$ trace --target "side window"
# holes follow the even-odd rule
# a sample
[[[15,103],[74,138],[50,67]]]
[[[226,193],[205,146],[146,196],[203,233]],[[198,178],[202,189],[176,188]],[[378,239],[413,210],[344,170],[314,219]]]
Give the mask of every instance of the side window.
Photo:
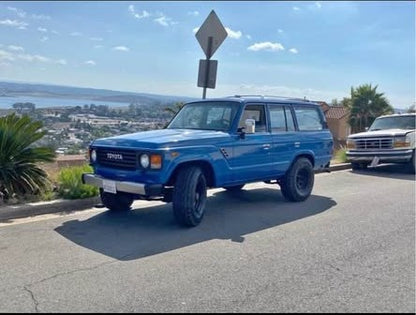
[[[307,107],[299,106],[295,106],[295,112],[298,124],[298,126],[300,131],[312,131],[323,130],[324,128],[321,116],[319,112],[319,108]]]
[[[285,111],[283,106],[278,106],[272,105],[268,108],[270,108],[270,120],[272,131],[273,132],[286,132],[287,129],[286,126]]]
[[[267,128],[266,127],[266,121],[265,110],[264,105],[247,105],[245,108],[243,113],[239,122],[239,128],[244,127],[245,125],[245,120],[248,119],[254,119],[255,121],[255,129],[256,133],[259,132],[265,132]]]

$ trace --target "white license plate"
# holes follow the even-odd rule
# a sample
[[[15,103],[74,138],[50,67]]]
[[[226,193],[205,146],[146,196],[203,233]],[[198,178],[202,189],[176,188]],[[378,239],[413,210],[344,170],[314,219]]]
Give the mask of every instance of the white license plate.
[[[379,161],[379,157],[375,156],[372,161],[370,165],[370,167],[374,167],[378,165]]]
[[[106,193],[107,192],[115,194],[117,193],[116,187],[116,183],[115,181],[107,180],[103,180],[103,189]]]

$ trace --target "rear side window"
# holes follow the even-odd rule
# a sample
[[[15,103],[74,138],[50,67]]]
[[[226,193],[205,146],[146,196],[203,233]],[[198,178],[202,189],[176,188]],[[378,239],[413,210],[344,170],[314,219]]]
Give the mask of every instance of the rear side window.
[[[322,116],[320,114],[319,108],[299,106],[294,106],[296,118],[298,123],[298,127],[300,131],[315,131],[322,130],[324,129],[324,125],[322,120]]]
[[[271,105],[269,106],[270,110],[270,120],[272,131],[273,132],[279,132],[294,131],[295,129],[292,114],[289,107],[285,106],[275,105]]]

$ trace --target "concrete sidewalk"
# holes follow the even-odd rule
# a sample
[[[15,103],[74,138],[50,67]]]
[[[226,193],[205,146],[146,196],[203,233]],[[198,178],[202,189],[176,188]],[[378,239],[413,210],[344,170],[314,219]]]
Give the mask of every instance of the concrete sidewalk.
[[[68,213],[83,210],[90,209],[101,202],[100,198],[98,196],[93,198],[70,200],[59,199],[51,201],[22,204],[5,206],[0,207],[0,222],[6,222],[13,219],[28,217],[45,214],[56,213]],[[330,166],[330,172],[335,171],[348,169],[352,168],[350,163],[334,164]],[[321,171],[316,173],[322,173]]]

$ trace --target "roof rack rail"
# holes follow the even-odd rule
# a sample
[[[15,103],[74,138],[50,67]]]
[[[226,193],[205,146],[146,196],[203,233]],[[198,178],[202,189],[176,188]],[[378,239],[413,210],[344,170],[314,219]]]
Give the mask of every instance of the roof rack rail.
[[[278,98],[282,99],[291,100],[301,101],[308,102],[312,102],[311,100],[304,98],[298,98],[283,96],[269,95],[265,95],[247,94],[239,94],[232,96],[227,96],[230,98],[235,97],[239,98],[244,97],[260,97],[264,99],[266,97]]]

